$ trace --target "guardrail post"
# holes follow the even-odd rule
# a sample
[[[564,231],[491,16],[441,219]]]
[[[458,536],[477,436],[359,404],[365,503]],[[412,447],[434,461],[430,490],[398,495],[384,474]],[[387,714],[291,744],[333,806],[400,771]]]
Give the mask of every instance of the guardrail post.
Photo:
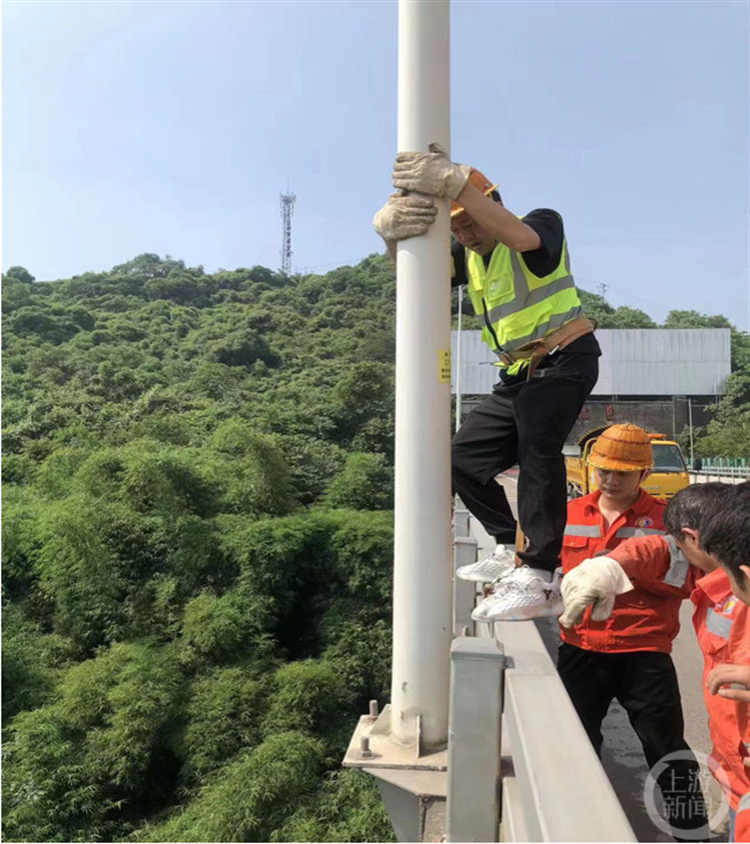
[[[470,514],[467,509],[454,509],[454,536],[465,538],[470,536]]]
[[[462,566],[475,563],[477,555],[477,543],[475,539],[457,536],[454,541],[454,573],[453,596],[453,633],[456,638],[464,634],[464,628],[468,628],[469,635],[474,635],[474,622],[470,616],[475,606],[477,588],[475,583],[464,581],[455,576],[455,570]]]
[[[501,756],[500,746],[503,699],[504,656],[502,648],[496,640],[464,637],[453,641],[451,649],[451,668],[448,755],[447,819],[446,840],[450,842],[497,842],[499,835]]]

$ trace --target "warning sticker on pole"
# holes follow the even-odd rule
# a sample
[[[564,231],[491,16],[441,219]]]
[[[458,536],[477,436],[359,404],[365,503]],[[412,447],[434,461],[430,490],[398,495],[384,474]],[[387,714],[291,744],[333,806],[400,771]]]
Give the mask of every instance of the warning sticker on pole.
[[[450,383],[451,373],[450,350],[438,350],[438,379],[439,383]]]

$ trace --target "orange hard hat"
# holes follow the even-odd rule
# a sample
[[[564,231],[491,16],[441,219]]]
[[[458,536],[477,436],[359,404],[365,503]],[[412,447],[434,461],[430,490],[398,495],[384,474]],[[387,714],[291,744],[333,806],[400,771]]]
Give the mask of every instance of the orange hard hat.
[[[471,168],[469,177],[469,181],[485,195],[487,196],[499,186],[493,183],[477,169]],[[451,203],[450,217],[452,218],[464,212],[466,210],[459,204],[454,199]]]
[[[611,471],[628,472],[649,469],[653,463],[651,439],[648,433],[643,429],[633,424],[625,423],[610,426],[601,433],[594,443],[588,461],[591,466],[604,470]]]

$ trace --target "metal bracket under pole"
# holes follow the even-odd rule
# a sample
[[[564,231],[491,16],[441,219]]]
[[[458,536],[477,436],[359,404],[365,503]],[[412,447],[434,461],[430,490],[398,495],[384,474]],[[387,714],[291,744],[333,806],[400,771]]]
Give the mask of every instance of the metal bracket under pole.
[[[430,753],[421,748],[418,741],[415,747],[405,746],[393,740],[391,732],[391,707],[387,705],[379,715],[377,701],[371,701],[369,714],[361,716],[343,762],[344,767],[358,768],[374,777],[398,840],[402,842],[444,841],[445,821],[445,805],[447,781],[447,750]]]

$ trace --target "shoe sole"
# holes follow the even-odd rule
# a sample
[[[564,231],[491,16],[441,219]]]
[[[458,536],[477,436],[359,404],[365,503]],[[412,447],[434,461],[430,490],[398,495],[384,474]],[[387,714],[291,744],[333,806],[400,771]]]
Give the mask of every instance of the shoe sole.
[[[462,575],[457,572],[457,577],[465,582],[486,583],[492,583],[501,578],[506,576],[510,572],[506,572],[499,575],[490,576]]]
[[[546,608],[540,609],[536,608],[525,611],[520,611],[508,614],[503,614],[498,616],[478,618],[472,614],[471,618],[475,621],[489,623],[493,623],[501,621],[511,621],[534,620],[535,618],[558,617],[562,615],[565,607],[561,604]]]

